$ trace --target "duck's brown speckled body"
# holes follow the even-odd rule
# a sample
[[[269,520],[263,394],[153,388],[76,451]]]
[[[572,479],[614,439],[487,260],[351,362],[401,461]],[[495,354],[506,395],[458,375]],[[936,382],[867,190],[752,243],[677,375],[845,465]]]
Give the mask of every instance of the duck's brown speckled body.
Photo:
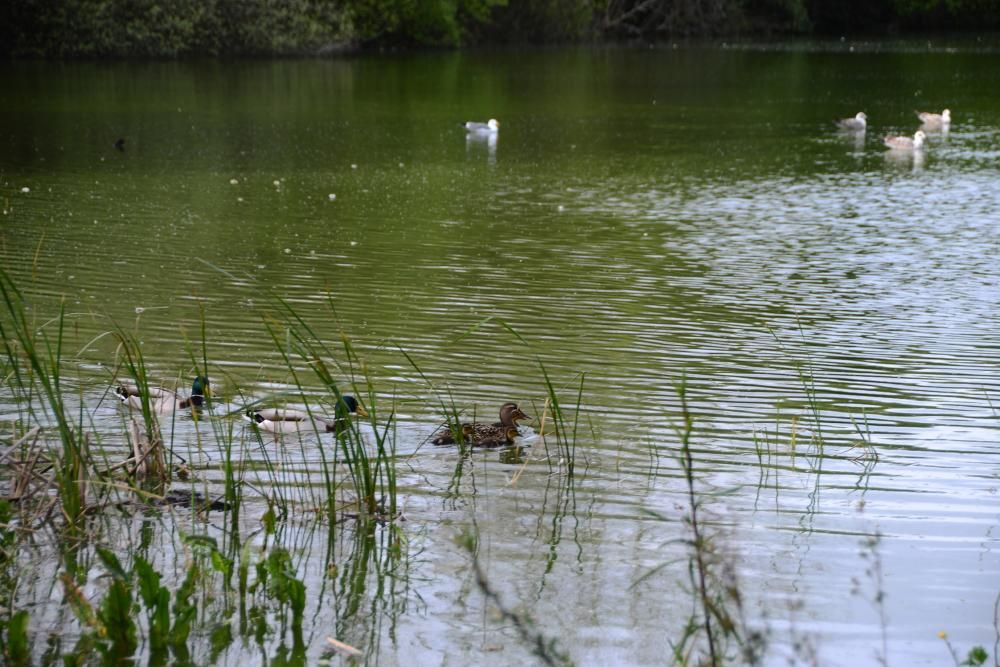
[[[517,427],[517,420],[530,420],[531,418],[518,407],[516,403],[508,402],[503,405],[500,410],[500,421],[494,423],[476,422],[462,424],[462,433],[465,441],[473,445],[486,446],[495,446],[509,442],[519,434]],[[444,428],[435,433],[432,439],[433,444],[438,445],[452,444],[456,441],[450,428]]]

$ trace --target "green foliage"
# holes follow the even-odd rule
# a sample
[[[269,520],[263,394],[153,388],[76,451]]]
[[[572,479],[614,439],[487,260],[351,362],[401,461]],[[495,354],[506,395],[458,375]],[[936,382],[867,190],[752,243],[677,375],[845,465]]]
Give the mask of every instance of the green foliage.
[[[13,614],[10,620],[0,625],[0,654],[4,659],[4,664],[11,665],[31,665],[31,653],[27,629],[28,631],[29,616],[27,610],[21,610]]]
[[[69,530],[76,530],[86,508],[86,484],[91,472],[87,466],[87,442],[82,432],[82,425],[72,422],[72,411],[67,407],[61,384],[65,319],[65,306],[61,307],[59,315],[53,320],[51,336],[48,327],[39,327],[32,313],[28,310],[24,296],[6,273],[0,270],[0,296],[6,308],[6,318],[0,318],[0,336],[9,369],[9,387],[25,395],[37,395],[42,398],[40,409],[48,413],[47,419],[55,421],[62,447],[56,469],[56,477],[63,514],[70,521]],[[46,415],[35,413],[36,408],[32,408],[32,418],[39,423],[46,421]]]
[[[506,0],[359,0],[351,4],[351,20],[356,32],[364,42],[412,44],[438,46],[454,46],[461,43],[465,30],[487,20],[492,7],[504,4]]]
[[[294,565],[287,550],[280,548],[272,548],[266,560],[262,562],[259,573],[266,582],[268,593],[283,606],[290,606],[292,611],[292,627],[296,632],[301,632],[305,605],[305,587],[302,581],[296,578]]]
[[[24,610],[12,614],[8,619],[8,610],[12,610],[17,586],[16,532],[9,526],[13,515],[10,504],[7,500],[0,499],[0,654],[7,664],[27,664],[30,657],[27,641],[28,616]]]
[[[197,562],[192,562],[189,566],[185,579],[176,592],[173,607],[174,622],[169,637],[170,644],[175,653],[187,653],[187,642],[197,610],[195,598],[197,584],[201,573]]]
[[[123,663],[134,654],[138,646],[136,626],[131,614],[133,601],[129,575],[125,572],[116,556],[108,549],[98,548],[97,553],[112,579],[111,584],[97,612],[97,618],[101,626],[100,634],[103,640],[98,645],[98,650],[103,654],[105,662]]]
[[[944,30],[957,28],[978,29],[1000,26],[1000,0],[720,0],[282,0],[19,0],[0,4],[0,54],[22,57],[173,57],[194,55],[317,54],[340,51],[358,44],[378,48],[397,45],[450,47],[477,42],[522,42],[553,43],[591,39],[652,39],[730,33],[759,35],[780,32],[841,34],[848,32],[910,28]]]
[[[961,665],[967,665],[973,667],[977,667],[985,664],[985,663],[988,658],[988,652],[981,646],[974,646],[969,652],[965,661],[962,662]]]
[[[168,590],[160,584],[161,576],[143,557],[137,555],[135,563],[135,572],[138,579],[140,596],[147,610],[148,620],[148,628],[151,658],[161,659],[166,656],[169,643],[170,623],[170,595]]]
[[[586,0],[510,0],[506,7],[495,10],[493,23],[483,31],[484,37],[493,41],[545,43],[578,41],[592,36],[594,27],[599,26],[603,3]]]
[[[0,10],[0,48],[10,55],[34,57],[172,57],[196,54],[279,54],[314,53],[351,39],[346,30],[347,17],[341,3],[328,0],[287,0],[280,2],[265,0],[25,0],[5,4]]]
[[[115,579],[110,586],[98,611],[98,618],[103,625],[108,643],[99,645],[99,647],[107,662],[121,663],[134,654],[138,645],[136,637],[136,628],[131,616],[132,599],[130,588],[125,581]]]
[[[232,643],[234,638],[231,626],[227,622],[216,626],[213,630],[210,636],[210,641],[211,651],[209,663],[214,665],[219,657]]]

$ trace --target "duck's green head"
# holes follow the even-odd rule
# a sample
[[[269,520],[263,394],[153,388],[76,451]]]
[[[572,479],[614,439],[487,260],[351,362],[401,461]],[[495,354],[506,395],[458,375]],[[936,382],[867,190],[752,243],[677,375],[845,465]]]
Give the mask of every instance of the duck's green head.
[[[193,380],[191,395],[194,396],[210,396],[210,384],[208,378],[204,376],[198,376]]]
[[[348,414],[356,414],[362,417],[367,417],[369,416],[367,412],[353,396],[349,395],[342,395],[338,403],[336,412],[338,417],[345,416]]]

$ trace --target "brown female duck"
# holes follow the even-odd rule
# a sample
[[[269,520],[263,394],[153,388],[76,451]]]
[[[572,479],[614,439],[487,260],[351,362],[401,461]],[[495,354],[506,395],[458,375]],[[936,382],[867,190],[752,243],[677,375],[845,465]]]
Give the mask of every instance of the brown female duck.
[[[475,422],[462,424],[462,433],[465,440],[471,444],[489,446],[485,443],[502,444],[511,441],[510,429],[514,430],[514,438],[518,434],[517,427],[517,420],[530,420],[531,418],[518,407],[516,403],[508,402],[503,405],[500,410],[500,421],[493,423]],[[435,433],[432,440],[433,444],[438,445],[451,444],[455,442],[454,435],[450,428],[444,428]]]
[[[513,443],[515,438],[519,437],[520,433],[518,427],[500,427],[500,432],[491,432],[487,434],[479,435],[475,434],[471,424],[465,424],[463,427],[463,433],[468,441],[473,445],[486,448],[504,446]]]

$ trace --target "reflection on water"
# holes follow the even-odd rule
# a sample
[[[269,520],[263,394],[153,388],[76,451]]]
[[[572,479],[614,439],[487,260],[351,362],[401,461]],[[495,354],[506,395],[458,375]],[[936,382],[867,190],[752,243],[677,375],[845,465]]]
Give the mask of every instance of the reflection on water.
[[[499,132],[485,133],[477,133],[471,132],[466,134],[466,150],[470,157],[475,157],[481,155],[485,151],[487,163],[491,166],[496,166],[496,154]]]
[[[914,173],[918,173],[923,170],[926,157],[925,149],[915,150],[887,149],[884,154],[887,166],[899,169],[909,170]]]
[[[866,130],[854,131],[846,131],[842,130],[837,133],[844,144],[850,146],[856,155],[860,155],[864,153],[866,144]]]
[[[919,129],[929,136],[937,135],[943,140],[947,140],[950,133],[950,123],[941,123],[933,124],[921,123]]]
[[[335,352],[338,380],[359,379],[341,340],[362,358],[380,402],[392,405],[404,523],[359,537],[343,531],[331,547],[291,521],[280,536],[308,573],[315,627],[299,648],[318,658],[328,629],[386,665],[411,659],[514,663],[531,659],[511,628],[494,620],[453,537],[470,524],[479,529],[479,558],[508,605],[521,604],[583,664],[659,664],[688,619],[672,592],[687,583],[683,483],[676,461],[679,408],[674,383],[685,380],[696,428],[692,446],[711,524],[737,556],[750,614],[815,639],[829,661],[865,662],[873,654],[880,612],[851,590],[866,565],[858,546],[878,531],[892,657],[907,664],[935,664],[941,628],[963,645],[990,643],[995,567],[998,367],[994,358],[998,229],[996,54],[962,52],[947,60],[916,53],[852,53],[682,50],[436,55],[330,62],[260,62],[226,65],[8,65],[0,102],[3,209],[0,256],[45,321],[65,302],[74,405],[90,411],[102,447],[121,446],[119,407],[102,398],[116,377],[115,323],[138,333],[153,378],[175,385],[206,357],[219,404],[206,423],[172,422],[171,438],[205,485],[224,479],[218,432],[232,434],[254,501],[244,507],[244,531],[254,531],[274,494],[305,507],[324,506],[314,475],[337,447],[331,435],[266,438],[239,419],[250,402],[311,406],[325,394],[278,314],[286,302]],[[577,433],[574,476],[566,475],[565,452],[533,434],[516,447],[468,453],[424,444],[451,409],[490,414],[510,399],[543,416],[550,381]],[[885,151],[880,136],[912,131],[913,119],[914,90],[934,92],[963,113],[920,152]],[[461,137],[453,119],[464,108],[492,108],[505,122],[502,160],[496,135]],[[846,137],[830,125],[831,109],[866,108],[871,132]],[[21,409],[0,393],[0,420],[20,419]]]

